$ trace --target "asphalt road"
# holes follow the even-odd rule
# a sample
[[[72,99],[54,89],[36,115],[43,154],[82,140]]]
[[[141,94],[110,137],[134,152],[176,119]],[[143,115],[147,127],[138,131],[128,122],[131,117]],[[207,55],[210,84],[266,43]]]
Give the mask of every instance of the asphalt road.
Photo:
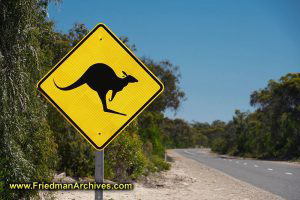
[[[211,167],[221,171],[231,176],[265,190],[278,195],[286,199],[291,200],[300,200],[300,165],[282,162],[266,161],[246,159],[228,158],[223,156],[219,156],[211,155],[206,153],[202,153],[196,149],[176,149],[175,151],[180,154],[184,156],[192,159]]]

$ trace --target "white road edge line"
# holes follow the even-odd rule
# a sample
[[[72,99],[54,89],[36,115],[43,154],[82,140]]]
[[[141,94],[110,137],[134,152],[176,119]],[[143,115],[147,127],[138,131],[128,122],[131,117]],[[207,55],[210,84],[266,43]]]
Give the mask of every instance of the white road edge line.
[[[293,173],[287,172],[284,173],[287,175],[293,175]]]
[[[254,167],[257,167],[255,168],[260,167],[258,165],[254,165]]]
[[[194,154],[186,150],[183,151],[188,154],[194,155]]]
[[[273,169],[272,168],[268,168],[269,171],[273,171]]]

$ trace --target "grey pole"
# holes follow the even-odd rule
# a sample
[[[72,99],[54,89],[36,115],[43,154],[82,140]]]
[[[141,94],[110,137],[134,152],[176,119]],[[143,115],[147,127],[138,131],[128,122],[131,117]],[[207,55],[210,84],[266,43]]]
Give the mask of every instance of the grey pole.
[[[98,183],[103,183],[104,181],[104,150],[100,151],[97,151],[96,149],[95,156],[95,182]],[[103,190],[95,190],[95,200],[103,200]]]

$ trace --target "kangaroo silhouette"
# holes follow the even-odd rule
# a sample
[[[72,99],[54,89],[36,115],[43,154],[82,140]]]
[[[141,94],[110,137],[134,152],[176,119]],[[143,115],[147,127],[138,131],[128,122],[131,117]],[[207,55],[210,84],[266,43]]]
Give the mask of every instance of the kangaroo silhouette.
[[[87,71],[76,81],[72,84],[66,87],[59,87],[55,82],[53,78],[53,81],[56,87],[61,90],[66,91],[74,89],[84,84],[86,84],[93,90],[97,92],[99,96],[102,103],[104,113],[107,112],[126,116],[126,114],[120,113],[113,110],[107,108],[106,96],[109,90],[112,90],[112,97],[108,100],[113,101],[115,95],[119,92],[126,86],[130,83],[138,82],[138,80],[132,76],[126,74],[123,70],[122,73],[126,76],[123,78],[119,78],[115,73],[112,68],[105,64],[101,63],[97,63],[89,67]]]

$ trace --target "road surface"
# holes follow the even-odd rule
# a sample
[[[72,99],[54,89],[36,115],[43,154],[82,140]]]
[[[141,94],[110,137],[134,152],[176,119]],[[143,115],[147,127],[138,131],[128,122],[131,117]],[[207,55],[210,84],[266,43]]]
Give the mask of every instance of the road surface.
[[[208,166],[214,168],[223,172],[238,179],[246,182],[270,192],[278,195],[286,199],[291,200],[300,200],[300,165],[296,164],[282,162],[266,161],[246,159],[229,158],[222,156],[213,155],[208,153],[203,152],[198,149],[176,149],[175,151],[180,154],[186,157],[190,158]]]
[[[283,198],[262,189],[253,186],[243,181],[238,180],[206,165],[181,155],[173,150],[167,150],[167,157],[171,162],[172,169],[155,173],[151,173],[146,177],[140,177],[138,182],[134,182],[134,190],[112,191],[108,190],[104,191],[104,199],[125,200],[180,200],[283,200]],[[61,200],[68,200],[95,199],[95,191],[91,190],[65,190],[51,191],[45,190],[39,192],[41,199],[48,199],[50,195],[56,199]],[[65,173],[55,175],[54,182],[70,182],[75,183],[77,181],[71,177],[66,176]],[[88,179],[84,179],[81,181],[92,181],[89,177]]]

